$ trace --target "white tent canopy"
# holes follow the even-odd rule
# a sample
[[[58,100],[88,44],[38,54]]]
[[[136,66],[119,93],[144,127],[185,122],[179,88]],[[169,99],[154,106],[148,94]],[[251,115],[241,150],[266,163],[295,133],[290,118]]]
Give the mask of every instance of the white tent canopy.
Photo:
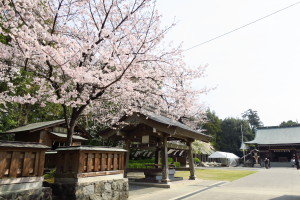
[[[226,158],[230,159],[231,158],[236,159],[240,158],[239,157],[232,153],[224,152],[216,151],[218,152],[215,152],[208,157],[209,158]]]
[[[216,151],[218,152],[215,152],[209,156],[208,157],[208,158],[212,158],[219,159],[221,160],[222,164],[225,164],[229,166],[235,166],[239,163],[238,162],[239,157],[232,153],[224,152]]]

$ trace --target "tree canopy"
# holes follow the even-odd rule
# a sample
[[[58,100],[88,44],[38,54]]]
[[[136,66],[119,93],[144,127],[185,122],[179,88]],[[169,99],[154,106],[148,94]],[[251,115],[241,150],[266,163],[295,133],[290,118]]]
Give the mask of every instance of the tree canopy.
[[[257,111],[251,110],[253,109],[248,109],[248,110],[243,113],[242,112],[242,117],[243,119],[248,121],[250,124],[252,131],[255,132],[254,130],[259,127],[262,127],[263,125],[262,121],[261,121],[259,116],[258,115]]]
[[[298,125],[300,124],[296,121],[288,120],[289,121],[285,121],[281,122],[279,126],[282,127],[286,127],[291,126]]]
[[[202,128],[205,134],[212,136],[213,138],[211,142],[214,148],[219,149],[219,147],[217,141],[221,136],[220,134],[222,133],[221,126],[222,120],[220,119],[219,118],[214,111],[210,111],[209,108],[206,113],[206,121],[207,122],[203,123]]]
[[[0,5],[0,17],[1,21],[0,32],[1,39],[0,48],[0,83],[4,85],[0,93],[0,104],[15,103],[23,105],[37,105],[43,108],[49,104],[56,104],[61,105],[63,113],[67,125],[69,145],[71,142],[74,128],[80,116],[90,114],[90,116],[102,123],[111,123],[119,119],[120,115],[129,114],[135,111],[146,111],[151,104],[157,111],[164,110],[176,117],[192,115],[195,110],[198,95],[208,90],[193,90],[191,86],[192,79],[202,78],[204,67],[187,67],[183,61],[180,47],[169,47],[161,42],[164,36],[173,25],[164,28],[160,28],[160,17],[155,8],[155,1],[149,0],[100,1],[80,0],[76,1],[62,0],[30,0],[1,0]],[[23,85],[27,88],[22,94],[18,92],[19,84],[13,81],[20,76],[22,72],[26,72],[25,77],[31,80]]]
[[[241,146],[242,138],[242,133],[241,131],[243,131],[244,139],[244,141],[249,141],[253,139],[254,135],[249,125],[248,121],[240,119],[231,118],[227,118],[223,120],[221,124],[222,134],[220,134],[220,136],[217,141],[219,148],[218,150],[227,152],[231,152],[237,155],[241,155],[240,146]],[[242,130],[241,129],[242,126]]]

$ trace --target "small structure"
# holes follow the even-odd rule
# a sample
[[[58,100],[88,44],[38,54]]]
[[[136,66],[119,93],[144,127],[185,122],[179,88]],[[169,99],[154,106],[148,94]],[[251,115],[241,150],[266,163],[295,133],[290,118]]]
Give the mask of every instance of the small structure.
[[[66,146],[67,138],[67,132],[65,120],[61,119],[62,120],[58,120],[43,122],[33,123],[7,131],[5,134],[15,134],[15,141],[34,142],[49,146],[52,150],[46,151],[45,166],[46,169],[50,169],[55,168],[56,160],[56,156],[57,152],[55,150],[57,147]],[[80,146],[82,142],[87,140],[91,138],[90,134],[86,130],[80,126],[76,124],[74,132],[75,131],[73,136],[72,145],[70,146]]]
[[[161,183],[168,183],[170,180],[170,171],[168,161],[168,149],[187,150],[189,159],[190,179],[196,179],[192,152],[192,147],[191,143],[196,139],[207,142],[211,139],[211,137],[190,128],[190,127],[166,117],[152,113],[145,114],[143,113],[135,113],[129,116],[124,116],[120,121],[121,124],[115,126],[107,129],[99,133],[99,136],[106,138],[112,138],[119,141],[124,141],[126,145],[126,149],[128,152],[132,149],[146,149],[155,151],[155,162],[152,170],[150,169],[145,170],[147,176],[160,177],[157,181]],[[125,177],[127,177],[129,157],[129,153],[127,153],[125,164]],[[170,141],[179,141],[177,144]],[[158,162],[162,160],[161,164]]]
[[[300,125],[295,126],[285,127],[264,127],[258,128],[256,132],[255,139],[251,141],[245,143],[249,146],[254,146],[254,148],[258,149],[260,153],[260,163],[266,158],[270,158],[271,166],[290,166],[290,161],[294,155],[300,155]]]
[[[33,123],[7,131],[5,134],[15,134],[15,141],[34,142],[40,143],[48,146],[55,149],[60,146],[65,146],[67,139],[67,132],[65,120],[61,119],[62,120],[58,120],[43,122]],[[75,132],[73,136],[73,141],[72,145],[75,146],[81,145],[81,142],[88,140],[91,137],[88,132],[78,125],[75,128]]]
[[[238,162],[239,157],[232,153],[218,151],[214,153],[209,156],[208,158],[214,159],[218,159],[220,160],[222,165],[229,166],[235,166],[239,163]]]
[[[51,188],[42,188],[43,176],[45,152],[49,148],[44,145],[36,143],[18,142],[14,142],[0,141],[0,199],[38,199],[42,200],[51,199]]]
[[[124,149],[95,147],[85,146],[81,146],[79,147],[70,147],[58,148],[58,156],[56,168],[55,181],[53,187],[53,193],[56,198],[61,199],[75,200],[88,199],[128,199],[128,180],[123,178],[124,168],[124,155],[126,151]]]

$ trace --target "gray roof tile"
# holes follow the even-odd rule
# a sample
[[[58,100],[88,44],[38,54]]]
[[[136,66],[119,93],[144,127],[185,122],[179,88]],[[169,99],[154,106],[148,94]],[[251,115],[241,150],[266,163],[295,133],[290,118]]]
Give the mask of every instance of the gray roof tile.
[[[275,127],[258,129],[256,133],[255,139],[253,141],[245,142],[247,144],[295,144],[300,143],[300,129],[299,125],[294,127]]]
[[[29,124],[24,126],[13,129],[10,130],[5,133],[14,133],[28,131],[37,129],[50,126],[55,124],[59,124],[64,122],[66,120],[62,119],[61,120],[57,120],[44,122],[41,122]]]

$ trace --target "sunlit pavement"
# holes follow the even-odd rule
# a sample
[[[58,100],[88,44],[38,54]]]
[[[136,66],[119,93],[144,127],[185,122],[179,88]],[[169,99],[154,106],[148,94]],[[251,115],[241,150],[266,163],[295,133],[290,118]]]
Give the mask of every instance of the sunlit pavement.
[[[173,183],[171,189],[167,189],[148,187],[130,186],[130,200],[137,200],[141,199],[146,200],[158,200],[162,199],[183,200],[197,200],[201,199],[214,200],[300,200],[300,170],[298,171],[294,168],[272,168],[270,169],[259,169],[257,173],[253,174],[232,182],[212,181],[203,180],[189,181],[185,180],[185,181]],[[236,170],[241,170],[237,168]]]

